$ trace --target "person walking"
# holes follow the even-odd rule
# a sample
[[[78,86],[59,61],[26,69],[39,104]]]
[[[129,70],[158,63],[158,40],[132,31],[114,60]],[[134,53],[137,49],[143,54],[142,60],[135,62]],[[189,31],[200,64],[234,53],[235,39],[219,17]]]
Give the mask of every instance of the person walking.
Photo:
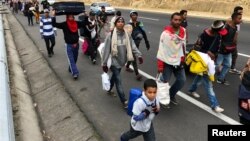
[[[133,57],[133,52],[139,59],[139,63],[142,64],[143,60],[141,56],[142,55],[135,45],[131,37],[124,29],[125,21],[123,17],[118,17],[115,21],[115,27],[112,33],[109,33],[105,40],[104,44],[104,48],[102,60],[102,67],[104,72],[108,72],[108,62],[110,55],[112,61],[110,69],[112,73],[112,76],[110,81],[111,85],[110,89],[107,93],[114,96],[114,92],[112,90],[115,83],[116,85],[116,89],[121,102],[122,103],[124,108],[128,108],[127,107],[128,102],[125,96],[124,91],[122,86],[122,82],[120,73],[122,68],[125,64],[128,61],[132,61],[136,58]]]
[[[141,135],[143,136],[144,140],[145,141],[155,141],[156,139],[153,124],[152,122],[155,116],[159,114],[160,108],[159,100],[156,98],[157,94],[157,85],[156,81],[152,79],[149,79],[144,82],[144,90],[142,96],[139,98],[134,102],[132,111],[133,113],[130,124],[130,130],[125,133],[124,132],[120,138],[120,141],[128,141],[137,137]]]
[[[236,47],[235,51],[232,52],[232,60],[231,67],[229,71],[230,73],[234,73],[239,75],[240,73],[241,75],[241,71],[236,69],[236,63],[238,55],[238,47]],[[236,13],[244,14],[243,13],[243,7],[239,6],[237,6],[235,7],[233,12]],[[240,24],[242,23],[236,25],[237,29],[237,32],[241,31],[240,30]],[[229,20],[228,23],[232,22],[232,20]]]
[[[46,45],[48,56],[48,57],[52,57],[53,54],[54,56],[54,51],[53,49],[55,45],[55,36],[57,35],[56,30],[57,29],[53,27],[52,23],[52,19],[49,15],[49,11],[50,10],[46,9],[44,11],[44,16],[41,17],[40,22],[40,30],[41,38],[44,39]]]
[[[97,13],[98,28],[99,28],[98,31],[98,35],[104,35],[103,31],[104,32],[105,32],[104,29],[105,31],[105,26],[107,26],[108,15],[107,14],[105,11],[105,6],[101,6],[101,11],[99,11],[98,15]]]
[[[158,72],[162,74],[161,81],[166,82],[170,82],[170,79],[173,72],[176,78],[174,84],[170,87],[169,91],[170,97],[170,102],[176,105],[178,105],[178,103],[175,97],[178,91],[183,87],[186,80],[185,72],[184,67],[185,59],[185,55],[186,35],[185,28],[180,26],[182,20],[181,15],[180,13],[176,12],[171,15],[170,25],[165,27],[165,28],[160,37],[159,49],[158,50],[157,56]]]
[[[69,72],[71,72],[73,77],[75,80],[78,79],[79,73],[76,63],[78,58],[79,44],[79,37],[78,28],[83,28],[86,26],[85,22],[83,22],[75,21],[74,16],[75,15],[70,14],[70,13],[66,15],[66,21],[59,23],[56,22],[55,11],[56,10],[53,10],[52,15],[52,26],[63,30],[65,43],[66,43],[66,51],[69,63]]]
[[[187,58],[187,62],[192,63],[190,62],[194,61],[193,58],[197,58],[199,57],[199,61],[207,67],[204,71],[196,75],[193,81],[191,86],[189,88],[188,93],[197,98],[201,97],[200,96],[196,91],[199,85],[203,82],[205,90],[209,99],[212,110],[219,113],[224,111],[224,109],[220,107],[214,91],[212,82],[214,81],[215,69],[215,65],[214,61],[218,52],[220,44],[221,39],[221,35],[225,35],[227,31],[224,28],[224,22],[220,20],[215,20],[217,21],[214,21],[210,28],[204,30],[202,34],[200,36],[197,43],[201,48],[197,51],[193,51],[189,54]],[[194,57],[189,59],[189,55],[190,56]],[[195,60],[197,62],[198,60]]]
[[[37,24],[39,24],[40,11],[39,10],[39,2],[37,2],[39,1],[35,2],[35,19]]]
[[[148,50],[150,49],[150,45],[145,31],[144,28],[143,23],[140,21],[138,21],[138,13],[135,11],[131,11],[130,14],[131,21],[129,23],[132,27],[132,33],[131,35],[134,41],[137,48],[139,49],[140,43],[143,38],[144,38],[147,50]],[[136,79],[140,81],[142,78],[143,77],[139,74],[138,67],[136,59],[135,60],[131,62],[132,61],[127,62],[126,67],[126,71],[131,72],[133,72],[132,68],[131,70],[130,67],[131,63],[132,63],[136,77]],[[136,56],[133,57],[136,58]]]
[[[226,35],[222,36],[222,40],[218,56],[216,60],[216,70],[218,71],[217,82],[217,83],[226,85],[230,85],[228,81],[227,82],[225,78],[231,66],[232,58],[232,51],[233,53],[236,49],[237,45],[237,38],[238,36],[237,27],[236,25],[241,23],[242,18],[242,14],[238,13],[233,13],[231,17],[232,21],[227,22],[225,26],[225,30],[226,28],[228,32]],[[222,65],[222,69],[219,73],[219,69]]]

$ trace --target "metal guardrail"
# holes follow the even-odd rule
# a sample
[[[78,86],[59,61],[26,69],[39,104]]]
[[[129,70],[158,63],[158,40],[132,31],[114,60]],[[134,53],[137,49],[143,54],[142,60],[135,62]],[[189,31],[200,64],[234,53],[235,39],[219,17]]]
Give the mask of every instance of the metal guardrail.
[[[13,120],[12,109],[10,93],[9,82],[8,66],[7,62],[6,51],[4,35],[3,20],[2,14],[0,14],[0,141],[15,141],[15,136],[14,131]]]

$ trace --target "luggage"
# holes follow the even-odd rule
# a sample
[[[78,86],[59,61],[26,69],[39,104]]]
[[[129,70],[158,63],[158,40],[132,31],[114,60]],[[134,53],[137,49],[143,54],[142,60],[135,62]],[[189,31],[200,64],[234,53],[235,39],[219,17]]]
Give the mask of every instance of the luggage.
[[[70,14],[77,15],[81,13],[85,12],[85,6],[83,2],[55,2],[53,5],[53,9],[56,10],[56,15],[65,15]]]
[[[130,90],[129,98],[128,105],[127,113],[130,117],[131,116],[133,115],[132,108],[133,110],[133,105],[136,100],[142,96],[142,90],[138,88],[133,88],[131,89]]]

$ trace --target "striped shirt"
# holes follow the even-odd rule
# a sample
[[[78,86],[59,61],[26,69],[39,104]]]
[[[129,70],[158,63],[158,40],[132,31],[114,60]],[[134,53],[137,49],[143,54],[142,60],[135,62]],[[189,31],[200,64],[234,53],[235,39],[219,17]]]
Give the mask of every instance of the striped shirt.
[[[53,27],[52,24],[52,19],[51,17],[45,18],[46,17],[41,17],[40,20],[40,34],[44,36],[46,39],[46,37],[55,36],[54,33],[54,31],[57,29]]]

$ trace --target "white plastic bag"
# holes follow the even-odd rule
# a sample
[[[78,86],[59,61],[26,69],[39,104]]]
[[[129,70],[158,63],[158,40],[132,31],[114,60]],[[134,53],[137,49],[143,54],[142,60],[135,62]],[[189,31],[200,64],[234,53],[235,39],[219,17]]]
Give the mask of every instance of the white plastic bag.
[[[169,83],[165,83],[160,80],[160,78],[162,74],[160,74],[162,73],[158,74],[156,78],[157,86],[157,98],[158,98],[160,103],[163,105],[168,105],[170,102],[169,88],[170,89]]]
[[[104,72],[101,76],[102,78],[102,84],[103,90],[107,91],[110,90],[110,84],[109,75],[108,74]]]
[[[98,51],[100,55],[101,59],[103,59],[104,47],[104,43],[101,43],[98,48]],[[110,53],[107,63],[107,67],[110,68],[111,66],[112,61],[111,56],[111,55]]]

